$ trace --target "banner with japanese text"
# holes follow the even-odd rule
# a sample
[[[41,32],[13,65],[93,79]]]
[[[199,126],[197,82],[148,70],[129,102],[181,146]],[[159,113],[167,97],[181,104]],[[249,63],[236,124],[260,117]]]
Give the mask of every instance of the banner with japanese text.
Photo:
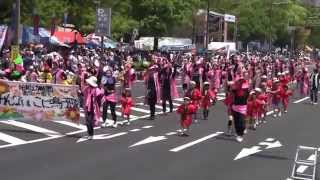
[[[52,84],[23,82],[19,82],[0,80],[0,120],[17,119],[29,119],[41,121],[60,120],[69,120],[76,123],[79,123],[80,117],[80,104],[78,96],[79,86],[72,86]]]

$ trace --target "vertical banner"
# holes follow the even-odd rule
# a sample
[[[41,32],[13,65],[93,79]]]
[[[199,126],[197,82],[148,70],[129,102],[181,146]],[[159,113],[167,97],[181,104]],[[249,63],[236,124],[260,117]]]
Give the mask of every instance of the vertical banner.
[[[0,50],[1,50],[5,40],[6,35],[8,28],[8,26],[4,25],[0,25]]]
[[[80,116],[80,105],[78,97],[79,86],[72,86],[52,84],[15,82],[11,81],[0,80],[0,120],[15,119],[30,119],[39,121],[42,120],[61,120],[65,119],[79,124]]]
[[[17,45],[12,45],[11,48],[11,60],[14,64],[14,61],[18,58],[19,54],[19,46]]]
[[[96,23],[95,34],[98,36],[111,36],[111,8],[97,8],[96,13]]]
[[[38,36],[39,34],[39,30],[40,20],[40,16],[36,14],[34,14],[33,17],[33,35]]]

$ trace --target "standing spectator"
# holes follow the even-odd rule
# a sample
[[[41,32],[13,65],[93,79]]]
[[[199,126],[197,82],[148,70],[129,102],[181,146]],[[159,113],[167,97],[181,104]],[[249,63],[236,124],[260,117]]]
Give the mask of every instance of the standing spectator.
[[[317,104],[318,98],[318,94],[320,79],[319,73],[317,68],[314,68],[313,72],[310,77],[311,83],[310,91],[310,95],[311,103],[315,105]]]

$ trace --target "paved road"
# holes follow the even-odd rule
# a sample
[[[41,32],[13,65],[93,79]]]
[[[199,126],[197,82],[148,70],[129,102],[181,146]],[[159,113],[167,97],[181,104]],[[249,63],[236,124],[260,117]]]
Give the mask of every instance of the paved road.
[[[155,122],[143,118],[148,116],[148,107],[141,105],[136,105],[133,114],[136,118],[132,125],[115,128],[96,129],[96,139],[91,141],[82,141],[81,137],[86,135],[84,126],[76,126],[63,121],[54,122],[12,121],[6,121],[0,122],[0,165],[1,179],[6,180],[54,180],[58,179],[65,180],[85,180],[89,179],[100,180],[110,179],[115,180],[137,180],[146,179],[161,180],[165,179],[170,180],[216,179],[227,180],[254,180],[258,179],[265,180],[275,179],[284,180],[290,176],[295,153],[298,145],[319,147],[320,124],[319,117],[319,106],[312,106],[307,103],[309,99],[293,99],[290,105],[289,112],[279,119],[268,117],[268,122],[259,127],[257,131],[249,131],[243,143],[237,143],[234,138],[225,135],[226,127],[226,117],[224,105],[219,101],[216,106],[212,107],[208,121],[203,120],[197,124],[193,124],[189,137],[180,137],[176,135],[176,131],[179,127],[178,123],[179,117],[174,113],[166,115],[158,114]],[[136,83],[133,92],[136,96],[143,96],[143,84]],[[235,160],[241,152],[245,152],[249,149],[260,151],[254,154]],[[267,149],[269,144],[279,144],[273,148]],[[176,106],[182,102],[178,99],[174,101]],[[161,112],[160,107],[156,111]],[[306,172],[311,168],[305,168]]]

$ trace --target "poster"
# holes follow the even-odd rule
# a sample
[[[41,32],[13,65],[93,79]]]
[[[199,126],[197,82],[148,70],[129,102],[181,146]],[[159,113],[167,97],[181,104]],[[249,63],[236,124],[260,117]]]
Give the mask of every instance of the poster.
[[[78,86],[71,86],[54,84],[36,83],[15,82],[11,81],[0,80],[0,120],[17,119],[30,119],[39,121],[62,120],[69,120],[76,123],[79,123],[80,117],[80,103],[78,97]]]

